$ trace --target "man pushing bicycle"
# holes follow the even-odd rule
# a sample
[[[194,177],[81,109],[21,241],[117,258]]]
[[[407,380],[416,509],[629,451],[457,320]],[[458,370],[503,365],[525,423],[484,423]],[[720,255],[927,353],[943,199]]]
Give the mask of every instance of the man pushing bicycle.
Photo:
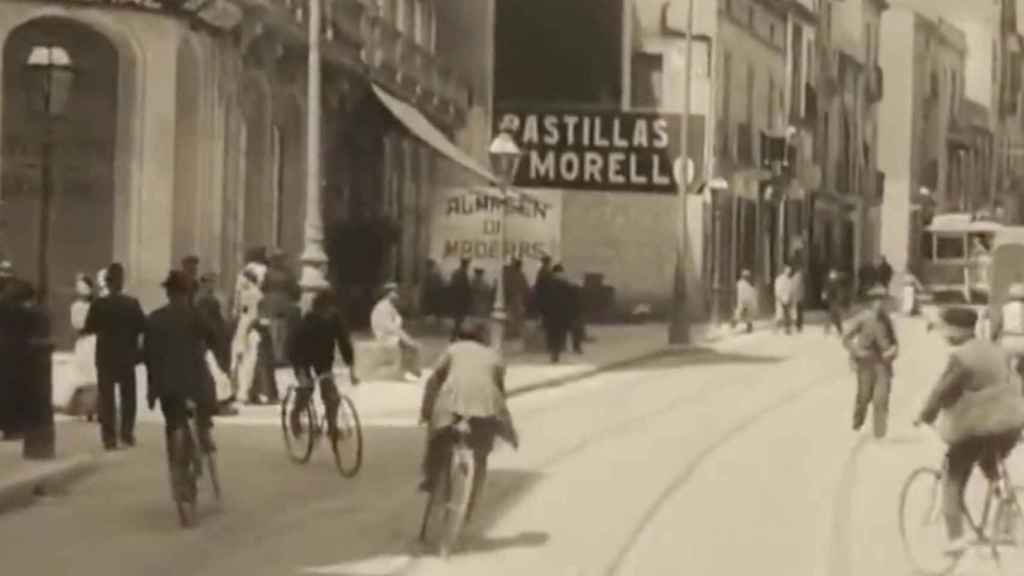
[[[992,342],[975,338],[974,330],[979,315],[970,308],[950,308],[942,313],[944,337],[954,348],[948,359],[945,370],[924,404],[914,425],[932,424],[942,415],[937,430],[948,446],[943,484],[943,509],[949,541],[946,551],[949,555],[961,555],[970,545],[964,535],[962,505],[964,491],[971,472],[976,462],[990,481],[998,480],[998,463],[1007,457],[1017,444],[1024,426],[1024,399],[1016,372],[1013,368],[1010,354]]]
[[[332,439],[337,438],[337,416],[340,399],[338,391],[333,379],[333,368],[335,360],[335,344],[340,351],[343,360],[350,370],[350,377],[353,385],[358,385],[359,381],[355,373],[354,351],[347,325],[338,309],[333,292],[323,292],[315,295],[310,311],[303,316],[292,336],[289,348],[289,358],[299,384],[295,403],[290,414],[290,421],[293,433],[297,435],[302,434],[300,416],[307,406],[318,381],[320,386],[320,391],[327,415],[329,433]]]

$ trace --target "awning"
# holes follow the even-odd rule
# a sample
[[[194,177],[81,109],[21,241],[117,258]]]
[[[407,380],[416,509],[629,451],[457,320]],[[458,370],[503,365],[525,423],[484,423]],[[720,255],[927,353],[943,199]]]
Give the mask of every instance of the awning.
[[[418,110],[414,107],[392,96],[375,84],[371,84],[374,94],[389,112],[414,135],[437,152],[467,170],[483,178],[494,185],[500,182],[492,173],[455,145]]]

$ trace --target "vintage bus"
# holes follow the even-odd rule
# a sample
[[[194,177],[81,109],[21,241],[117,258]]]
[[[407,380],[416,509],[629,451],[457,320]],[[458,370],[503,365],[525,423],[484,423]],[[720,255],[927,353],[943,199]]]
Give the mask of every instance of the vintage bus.
[[[925,229],[922,235],[921,249],[922,267],[920,280],[924,287],[935,299],[958,301],[980,304],[987,303],[991,289],[991,253],[1001,235],[1018,227],[1007,227],[994,221],[974,219],[968,213],[938,214]]]

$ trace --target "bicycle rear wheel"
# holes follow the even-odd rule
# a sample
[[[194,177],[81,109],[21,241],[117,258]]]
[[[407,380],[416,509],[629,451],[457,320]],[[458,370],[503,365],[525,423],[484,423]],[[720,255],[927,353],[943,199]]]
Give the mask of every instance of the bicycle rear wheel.
[[[440,556],[447,559],[456,545],[466,518],[473,490],[475,475],[475,467],[472,451],[462,446],[454,448],[449,457],[449,464],[440,468],[434,483],[434,488],[428,500],[420,535],[420,541],[429,547],[437,546]]]
[[[195,447],[191,432],[186,425],[174,432],[171,438],[172,442],[169,461],[169,466],[172,488],[172,493],[176,504],[180,525],[185,528],[194,526],[197,516],[197,478],[198,472],[194,453]]]
[[[359,417],[354,404],[349,397],[341,394],[336,419],[337,435],[331,438],[331,445],[336,465],[341,475],[347,478],[351,478],[357,474],[361,466],[363,441]]]
[[[942,511],[941,472],[931,468],[920,468],[913,471],[904,483],[900,494],[899,517],[900,532],[905,554],[914,569],[921,574],[940,576],[950,573],[957,565],[959,558],[946,555],[944,549],[946,541],[944,519]]]
[[[297,419],[293,422],[291,415],[297,401],[298,387],[290,386],[287,391],[284,399],[281,403],[280,418],[286,449],[290,458],[296,463],[303,464],[309,461],[314,447],[316,436],[316,425],[311,395],[305,408],[299,411]]]

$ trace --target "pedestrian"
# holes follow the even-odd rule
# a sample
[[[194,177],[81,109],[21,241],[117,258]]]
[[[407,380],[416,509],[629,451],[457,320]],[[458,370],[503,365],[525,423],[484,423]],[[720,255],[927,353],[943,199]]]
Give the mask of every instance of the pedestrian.
[[[876,264],[877,280],[880,285],[888,291],[890,287],[894,271],[887,259],[884,255],[881,255]]]
[[[844,302],[843,285],[840,273],[835,268],[829,271],[822,295],[822,299],[827,309],[828,317],[824,329],[825,334],[829,334],[831,329],[834,328],[841,339],[843,335],[843,318],[842,320]]]
[[[172,444],[170,440],[174,432],[187,424],[186,401],[191,400],[196,406],[195,420],[198,430],[198,441],[203,452],[213,452],[215,448],[210,432],[213,425],[212,417],[216,409],[215,393],[211,385],[204,356],[205,350],[215,347],[214,334],[189,300],[194,284],[182,271],[171,271],[162,284],[166,292],[168,303],[151,314],[145,322],[143,352],[147,373],[147,399],[150,409],[154,408],[158,399],[164,416],[168,453]]]
[[[449,304],[453,319],[453,327],[450,341],[455,341],[465,319],[470,314],[471,308],[472,292],[469,275],[470,258],[461,258],[459,267],[453,272],[449,283],[448,296]]]
[[[857,391],[853,419],[853,430],[860,430],[865,420],[868,404],[872,404],[874,436],[882,439],[886,434],[894,362],[898,355],[899,349],[897,337],[887,310],[888,293],[882,286],[875,286],[866,295],[872,305],[854,319],[849,330],[843,338],[844,345],[851,355],[851,363],[857,374]]]
[[[909,268],[904,270],[903,277],[902,305],[901,312],[907,316],[916,316],[919,312],[919,304],[918,295],[925,290],[923,286]]]
[[[515,256],[511,261],[510,265],[505,268],[504,286],[505,306],[508,317],[508,329],[506,335],[509,339],[519,338],[522,334],[527,310],[529,295],[529,283],[523,271],[521,258]]]
[[[470,312],[473,317],[480,318],[488,318],[491,312],[493,301],[493,292],[482,268],[476,268],[471,283],[471,306]]]
[[[95,299],[95,283],[89,276],[80,272],[76,277],[76,298],[70,308],[70,323],[75,332],[74,355],[78,386],[98,386],[98,377],[95,362],[96,336],[84,333],[86,322],[90,308]]]
[[[541,259],[541,265],[535,277],[533,288],[532,298],[531,298],[533,310],[537,315],[542,315],[541,311],[545,306],[544,301],[547,295],[547,287],[553,274],[552,269],[552,260],[550,256],[544,255]]]
[[[231,373],[233,394],[238,400],[251,404],[260,404],[261,400],[258,395],[259,389],[255,381],[257,376],[259,348],[262,339],[258,330],[259,314],[259,305],[263,298],[263,283],[267,271],[265,249],[255,248],[248,251],[245,265],[236,279],[234,292],[232,316],[235,322],[235,327],[231,350]]]
[[[399,300],[398,285],[392,281],[383,286],[383,295],[374,307],[371,313],[371,329],[377,341],[389,346],[393,346],[399,348],[401,369],[406,380],[417,382],[421,374],[419,365],[420,345],[407,334],[403,327],[403,319],[397,308],[397,304]]]
[[[801,333],[803,329],[803,321],[806,292],[805,279],[802,269],[798,266],[791,269],[790,283],[791,281],[792,298],[791,313],[797,333]]]
[[[965,488],[976,463],[993,486],[1000,478],[999,463],[1007,458],[1019,442],[1024,423],[1024,400],[1021,396],[1020,383],[1011,370],[1009,353],[992,342],[973,338],[973,330],[979,318],[971,308],[948,308],[943,313],[944,337],[953,348],[942,374],[924,403],[914,423],[915,427],[922,423],[933,424],[942,413],[937,429],[942,439],[948,446],[942,478],[942,508],[946,526],[947,544],[946,555],[959,556],[970,546],[970,539],[965,537],[963,527],[963,503]],[[998,541],[1016,535],[1004,533],[1008,527],[997,522],[995,537]]]
[[[757,315],[758,301],[756,289],[753,285],[752,280],[751,270],[743,269],[736,284],[736,307],[730,324],[733,329],[740,323],[744,323],[746,327],[746,332],[750,334],[753,330],[753,318]]]
[[[774,285],[774,295],[776,307],[776,331],[782,328],[786,334],[790,334],[791,330],[791,317],[794,293],[793,292],[792,271],[791,267],[787,265],[780,274],[776,277]]]
[[[237,415],[237,410],[231,405],[235,401],[231,384],[230,335],[227,322],[223,314],[221,302],[216,293],[217,274],[210,272],[200,277],[194,305],[201,319],[206,322],[212,335],[212,345],[206,353],[206,361],[216,394],[218,405],[218,415]]]
[[[439,326],[445,314],[444,298],[445,292],[445,283],[435,259],[427,259],[423,281],[420,292],[420,312],[423,317],[434,322]]]
[[[572,326],[572,289],[565,277],[563,265],[559,264],[552,267],[550,277],[545,280],[543,298],[539,301],[541,318],[545,333],[548,352],[553,363],[558,363],[565,348],[568,333]]]
[[[99,398],[99,414],[101,426],[101,438],[104,446],[108,451],[118,447],[118,432],[121,443],[130,447],[135,445],[134,427],[136,414],[136,377],[135,368],[141,359],[140,340],[145,329],[145,316],[138,300],[123,293],[124,281],[124,269],[120,263],[113,263],[107,269],[106,278],[110,294],[95,301],[89,309],[83,333],[96,335],[96,362]],[[115,386],[120,395],[120,431],[116,428],[115,403]]]

